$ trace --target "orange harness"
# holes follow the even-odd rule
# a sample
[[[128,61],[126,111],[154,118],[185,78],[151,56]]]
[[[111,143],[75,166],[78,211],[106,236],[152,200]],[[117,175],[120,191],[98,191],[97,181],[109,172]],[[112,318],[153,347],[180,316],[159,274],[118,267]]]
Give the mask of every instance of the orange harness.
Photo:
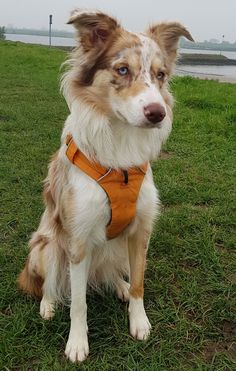
[[[144,177],[146,173],[148,164],[146,163],[139,167],[134,167],[127,170],[122,170],[108,169],[95,162],[91,162],[77,147],[71,135],[68,134],[66,142],[67,146],[66,155],[71,162],[93,179],[101,186],[106,193],[110,203],[111,213],[111,217],[106,229],[107,239],[112,239],[118,236],[131,222],[135,216],[136,212],[136,205],[139,193]]]

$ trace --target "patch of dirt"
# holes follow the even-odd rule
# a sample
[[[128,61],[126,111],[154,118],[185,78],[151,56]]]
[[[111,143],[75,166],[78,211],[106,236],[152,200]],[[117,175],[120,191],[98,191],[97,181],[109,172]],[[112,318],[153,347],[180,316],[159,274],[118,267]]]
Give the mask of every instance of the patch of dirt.
[[[160,159],[167,159],[172,158],[174,154],[172,153],[174,152],[171,152],[163,150],[163,152],[162,150],[159,156]]]
[[[209,209],[210,207],[210,206],[207,202],[206,204],[203,200],[203,202],[199,202],[195,203],[192,207],[196,209]]]
[[[223,254],[228,253],[228,251],[224,244],[225,243],[219,242],[215,242],[215,247],[219,252]]]
[[[199,262],[195,260],[185,259],[184,261],[184,259],[179,263],[179,267],[180,266],[183,268],[188,270],[189,268],[191,269],[199,266]]]
[[[235,340],[236,338],[236,324],[232,322],[226,320],[222,323],[221,327],[224,337],[228,337],[234,335],[235,335]]]
[[[203,324],[203,320],[201,316],[197,313],[197,311],[192,310],[194,309],[190,309],[186,311],[185,312],[185,316],[191,321],[200,326],[204,325]]]
[[[1,312],[4,316],[12,316],[13,314],[13,312],[9,304],[7,307],[2,309]]]
[[[182,208],[183,208],[183,204],[164,204],[166,205],[161,205],[161,211],[163,212],[167,210],[171,210],[175,209],[178,210]]]
[[[206,361],[210,363],[211,363],[217,352],[218,353],[223,353],[229,356],[234,360],[236,360],[236,342],[232,342],[232,343],[221,341],[221,342],[214,343],[216,342],[208,342],[205,346],[203,350],[203,354]]]
[[[217,353],[221,353],[226,355],[230,357],[234,360],[236,361],[236,323],[229,321],[226,320],[221,323],[220,328],[225,339],[225,340],[220,341],[216,342],[210,341],[206,344],[203,350],[204,357],[206,361],[211,362]],[[229,339],[233,339],[235,338],[234,342]]]
[[[234,274],[233,274],[228,278],[229,280],[232,284],[236,284],[236,273]]]

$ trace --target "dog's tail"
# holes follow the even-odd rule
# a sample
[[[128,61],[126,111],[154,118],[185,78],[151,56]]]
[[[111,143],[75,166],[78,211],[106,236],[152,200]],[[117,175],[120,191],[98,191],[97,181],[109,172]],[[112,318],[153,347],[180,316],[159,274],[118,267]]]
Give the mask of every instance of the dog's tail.
[[[27,260],[25,265],[17,280],[18,285],[20,289],[29,295],[34,296],[41,298],[42,298],[42,288],[44,280],[37,273],[32,271],[30,268],[30,266],[29,262],[30,256]]]

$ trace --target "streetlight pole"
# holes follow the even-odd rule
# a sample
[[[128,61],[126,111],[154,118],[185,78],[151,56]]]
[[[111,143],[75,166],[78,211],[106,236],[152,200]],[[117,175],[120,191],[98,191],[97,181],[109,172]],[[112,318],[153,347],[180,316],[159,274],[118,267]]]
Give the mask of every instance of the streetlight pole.
[[[220,52],[220,56],[222,53],[222,51],[224,39],[225,35],[222,35],[221,47]]]
[[[51,47],[51,33],[52,19],[52,15],[49,15],[49,47]]]

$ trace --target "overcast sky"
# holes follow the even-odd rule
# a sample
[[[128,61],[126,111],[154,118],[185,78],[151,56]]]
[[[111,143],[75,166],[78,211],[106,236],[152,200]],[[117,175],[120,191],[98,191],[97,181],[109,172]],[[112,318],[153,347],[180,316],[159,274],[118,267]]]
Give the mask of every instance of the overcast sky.
[[[53,28],[71,31],[73,27],[66,24],[70,11],[77,7],[84,8],[94,8],[102,10],[115,16],[122,22],[124,26],[133,31],[142,31],[148,23],[163,20],[176,20],[180,21],[190,30],[195,40],[200,41],[207,39],[215,38],[221,40],[223,35],[225,35],[225,40],[231,41],[236,41],[236,0],[83,0],[0,0],[0,26],[10,26],[41,29],[48,27],[48,15],[53,13]]]

